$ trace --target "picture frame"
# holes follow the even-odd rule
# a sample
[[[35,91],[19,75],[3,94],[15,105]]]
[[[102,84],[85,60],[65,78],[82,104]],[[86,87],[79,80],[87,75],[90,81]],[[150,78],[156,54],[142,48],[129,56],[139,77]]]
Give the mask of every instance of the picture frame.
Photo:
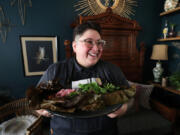
[[[24,64],[24,68],[25,76],[32,76],[39,75],[43,75],[44,72],[49,66],[50,65],[57,62],[57,36],[20,36],[21,45],[22,51],[23,60]]]

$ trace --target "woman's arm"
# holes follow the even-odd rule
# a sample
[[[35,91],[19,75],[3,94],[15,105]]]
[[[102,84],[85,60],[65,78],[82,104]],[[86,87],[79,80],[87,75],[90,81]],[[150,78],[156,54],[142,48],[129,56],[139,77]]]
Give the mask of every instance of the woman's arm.
[[[126,103],[121,106],[118,110],[107,115],[108,117],[112,118],[119,117],[125,114],[132,106],[134,102],[134,99],[133,98],[131,99]]]

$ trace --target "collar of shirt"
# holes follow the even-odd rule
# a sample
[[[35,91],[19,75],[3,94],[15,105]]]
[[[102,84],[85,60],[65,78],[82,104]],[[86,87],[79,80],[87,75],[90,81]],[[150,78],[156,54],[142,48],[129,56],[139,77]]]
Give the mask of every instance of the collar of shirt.
[[[91,72],[95,70],[96,68],[96,66],[97,64],[88,68],[86,68],[82,66],[77,62],[76,58],[74,58],[74,63],[76,71],[81,72]]]

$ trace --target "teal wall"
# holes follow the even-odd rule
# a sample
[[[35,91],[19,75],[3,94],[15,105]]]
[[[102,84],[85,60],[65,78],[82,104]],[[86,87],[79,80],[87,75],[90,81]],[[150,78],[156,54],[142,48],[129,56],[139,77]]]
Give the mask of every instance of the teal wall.
[[[167,42],[157,42],[160,43],[167,44],[168,46],[168,51],[169,49],[168,53],[169,57],[168,56],[168,61],[166,62],[168,67],[168,73],[169,75],[173,73],[173,72],[180,71],[180,41],[169,41]],[[161,17],[162,21],[162,25],[161,30],[161,32],[163,28],[165,23],[165,20],[169,21],[168,22],[169,32],[170,30],[170,23],[172,23],[176,24],[175,29],[175,30],[177,34],[177,36],[180,36],[180,16],[179,12],[177,12],[164,16]],[[162,37],[162,33],[161,35],[158,36],[161,37]]]
[[[21,47],[19,36],[22,35],[58,36],[58,59],[60,60],[64,59],[64,52],[63,41],[66,39],[72,40],[72,30],[70,27],[70,25],[77,16],[77,11],[76,13],[73,7],[76,1],[72,0],[36,0],[32,0],[32,4],[33,4],[31,8],[27,7],[26,18],[26,22],[24,26],[22,26],[18,12],[17,8],[17,4],[13,7],[10,6],[10,0],[2,0],[0,3],[3,6],[5,15],[9,18],[12,24],[15,24],[8,33],[7,40],[4,44],[0,38],[0,87],[3,88],[9,89],[12,95],[18,98],[25,96],[25,92],[28,87],[32,85],[36,85],[41,76],[24,77],[24,71]],[[149,59],[151,51],[151,47],[156,41],[160,33],[161,29],[161,19],[158,14],[162,11],[163,0],[138,0],[138,7],[134,7],[135,15],[131,17],[136,20],[140,25],[142,29],[138,36],[137,46],[138,48],[140,42],[142,41],[146,43],[147,51],[145,58],[145,71],[151,71],[145,74],[146,79],[152,76],[151,72],[154,62],[150,61]]]

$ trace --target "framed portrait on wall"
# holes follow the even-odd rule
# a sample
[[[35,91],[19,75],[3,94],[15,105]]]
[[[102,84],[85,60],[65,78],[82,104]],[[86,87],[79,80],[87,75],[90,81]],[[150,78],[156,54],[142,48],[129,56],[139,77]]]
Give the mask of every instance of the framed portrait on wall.
[[[22,51],[23,60],[24,64],[24,68],[25,76],[31,76],[38,75],[42,75],[44,72],[48,67],[50,65],[57,62],[57,37],[55,36],[20,36],[21,45]]]

